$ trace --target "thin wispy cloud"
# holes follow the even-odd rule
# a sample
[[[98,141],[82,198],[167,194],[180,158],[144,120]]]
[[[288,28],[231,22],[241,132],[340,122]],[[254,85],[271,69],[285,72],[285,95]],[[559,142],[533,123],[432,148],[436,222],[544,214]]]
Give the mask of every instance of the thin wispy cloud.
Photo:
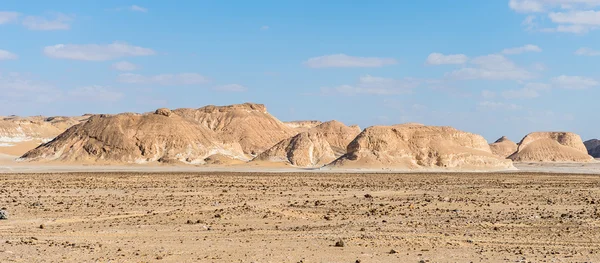
[[[59,44],[52,46],[48,46],[43,49],[45,55],[52,58],[91,61],[103,61],[116,59],[124,57],[145,56],[150,56],[156,54],[154,50],[147,48],[132,45],[122,42],[113,42],[115,43],[105,45],[101,44],[85,44],[81,45],[75,44]]]
[[[586,77],[580,76],[572,76],[562,75],[552,79],[552,83],[556,86],[560,88],[576,90],[581,90],[591,88],[600,85],[600,82],[594,79]]]
[[[131,71],[135,70],[139,68],[138,66],[130,62],[124,61],[113,63],[111,67],[116,70],[123,71]]]
[[[44,31],[61,30],[69,30],[71,27],[70,23],[74,20],[72,16],[67,15],[60,13],[54,13],[49,15],[49,17],[39,16],[28,16],[24,17],[22,23],[27,29],[32,30]]]
[[[431,65],[435,65],[456,64],[464,64],[468,61],[468,57],[466,55],[462,54],[456,54],[446,55],[439,53],[432,53],[427,57],[426,62],[426,64]]]
[[[0,49],[0,60],[13,60],[18,59],[18,55],[15,54],[6,50],[4,50]]]
[[[21,13],[9,11],[0,11],[0,25],[9,23],[16,22],[18,19]]]
[[[575,54],[579,56],[600,56],[600,51],[589,48],[584,47],[575,51]]]
[[[508,55],[520,54],[528,52],[542,52],[542,49],[539,47],[535,45],[528,44],[520,47],[510,48],[504,49],[502,52],[503,54]]]
[[[370,57],[359,57],[351,56],[344,54],[334,54],[332,55],[327,55],[318,57],[314,57],[307,60],[304,64],[311,68],[358,68],[362,67],[367,68],[371,68],[380,67],[397,64],[396,60],[392,58]]]
[[[600,1],[596,0],[509,0],[509,7],[516,12],[525,14],[529,13],[538,14],[541,16],[547,16],[548,20],[554,24],[549,27],[544,27],[538,30],[544,32],[555,32],[566,33],[585,34],[600,27],[600,11],[593,10],[600,5]],[[536,15],[528,15],[526,19],[523,23],[527,30],[531,30],[538,27],[538,23],[534,23]]]

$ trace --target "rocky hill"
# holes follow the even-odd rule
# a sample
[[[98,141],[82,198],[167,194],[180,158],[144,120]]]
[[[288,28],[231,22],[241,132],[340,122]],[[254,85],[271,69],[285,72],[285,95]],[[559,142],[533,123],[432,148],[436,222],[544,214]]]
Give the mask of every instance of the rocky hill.
[[[283,140],[257,157],[254,162],[264,161],[273,162],[279,162],[302,167],[315,167],[327,164],[346,153],[345,149],[349,142],[353,140],[360,132],[359,126],[347,126],[340,122],[336,121],[330,121],[321,124],[304,132],[302,132],[290,138]]]
[[[594,139],[584,142],[584,144],[588,152],[588,154],[595,158],[600,158],[600,140]]]
[[[197,109],[179,109],[173,110],[173,113],[182,117],[193,121],[201,125],[214,132],[216,139],[227,144],[239,144],[244,153],[250,156],[255,156],[271,147],[280,141],[297,134],[295,130],[286,125],[268,113],[266,107],[261,104],[246,103],[226,106],[207,106]]]
[[[194,164],[199,163],[204,163],[204,159],[215,154],[220,154],[244,159],[245,157],[241,147],[220,142],[213,131],[191,120],[182,117],[166,109],[160,109],[153,113],[141,114],[127,113],[112,115],[96,115],[89,118],[86,122],[73,126],[53,140],[38,147],[22,156],[22,160],[52,160],[86,162],[93,162],[144,163],[155,162],[174,163],[178,162]]]
[[[503,136],[490,145],[490,150],[491,148],[492,153],[503,158],[507,158],[511,155],[517,151],[517,147],[518,147],[516,143],[508,139],[507,137]]]
[[[519,144],[517,151],[508,158],[518,162],[588,162],[594,160],[589,154],[579,135],[568,132],[535,132],[529,134],[523,138]]]
[[[492,153],[486,140],[481,136],[457,130],[451,127],[444,127],[426,126],[419,124],[406,124],[391,126],[373,126],[362,131],[347,147],[347,153],[332,163],[332,167],[357,168],[376,168],[414,169],[429,168],[464,169],[482,170],[497,169],[506,169],[513,168],[511,161],[498,157]]]

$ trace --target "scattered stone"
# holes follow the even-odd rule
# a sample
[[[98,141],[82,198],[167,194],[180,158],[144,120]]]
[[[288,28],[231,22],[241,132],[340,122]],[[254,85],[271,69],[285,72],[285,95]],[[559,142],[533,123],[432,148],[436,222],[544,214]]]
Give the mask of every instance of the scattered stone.
[[[345,247],[345,244],[343,240],[339,240],[335,243],[335,247]]]
[[[0,210],[0,220],[7,220],[8,218],[8,212],[5,210]]]
[[[395,251],[397,250],[391,249],[389,253],[390,254],[396,254],[399,252]]]

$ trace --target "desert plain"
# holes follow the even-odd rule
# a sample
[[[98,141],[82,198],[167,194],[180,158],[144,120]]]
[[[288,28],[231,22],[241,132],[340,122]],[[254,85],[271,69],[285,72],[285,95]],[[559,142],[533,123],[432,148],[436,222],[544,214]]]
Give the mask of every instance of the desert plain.
[[[76,173],[5,173],[0,176],[0,201],[11,218],[0,222],[0,257],[3,262],[597,262],[600,255],[600,175],[516,172],[506,173],[318,173],[137,172],[80,172]]]

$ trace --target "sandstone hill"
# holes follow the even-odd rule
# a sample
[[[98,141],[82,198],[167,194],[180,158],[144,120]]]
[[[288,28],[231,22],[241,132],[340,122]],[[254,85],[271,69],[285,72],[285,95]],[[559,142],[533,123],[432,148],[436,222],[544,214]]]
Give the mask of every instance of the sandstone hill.
[[[503,158],[507,158],[511,155],[517,151],[517,147],[518,147],[516,143],[508,139],[507,137],[503,136],[490,145],[490,150],[491,148],[492,153]]]
[[[495,156],[492,152],[486,140],[481,136],[457,130],[451,127],[426,126],[412,123],[403,125],[385,126],[373,126],[362,131],[347,147],[347,153],[332,163],[332,167],[357,168],[385,168],[406,169],[439,168],[453,169],[454,168],[480,170],[513,168],[512,161]]]
[[[588,152],[588,154],[595,158],[600,158],[600,140],[594,139],[584,142],[584,144]]]
[[[77,117],[45,117],[41,116],[25,117],[9,116],[11,117],[0,117],[0,153],[15,155],[20,155],[34,148],[42,143],[49,141],[63,132],[70,127],[83,121],[89,117],[88,115]]]
[[[239,144],[244,153],[251,156],[255,156],[271,147],[282,140],[297,134],[294,130],[268,113],[266,107],[261,104],[247,103],[227,106],[207,106],[197,109],[179,109],[173,110],[173,113],[182,117],[198,123],[214,132],[216,139],[227,144]]]
[[[518,162],[587,162],[594,159],[587,153],[587,150],[579,135],[568,132],[535,132],[529,134],[523,138],[519,144],[517,151],[508,158]]]
[[[140,114],[126,113],[115,115],[96,115],[89,118],[86,122],[73,126],[53,140],[38,147],[22,156],[23,160],[52,160],[86,162],[99,162],[142,163],[154,162],[175,163],[180,162],[193,164],[198,163],[204,163],[204,159],[215,154],[221,154],[238,158],[245,158],[241,147],[224,143],[220,143],[213,131],[191,120],[182,117],[166,109],[159,109],[154,113]]]
[[[321,124],[323,122],[316,120],[308,120],[306,121],[296,121],[284,122],[284,124],[298,132],[298,133],[306,131],[317,126]]]
[[[305,132],[302,132],[290,138],[283,140],[258,156],[252,161],[257,162],[263,161],[272,162],[279,162],[296,166],[305,167],[311,167],[322,166],[329,163],[342,155],[346,153],[346,147],[360,132],[359,126],[347,126],[338,121],[330,121],[321,124]]]

